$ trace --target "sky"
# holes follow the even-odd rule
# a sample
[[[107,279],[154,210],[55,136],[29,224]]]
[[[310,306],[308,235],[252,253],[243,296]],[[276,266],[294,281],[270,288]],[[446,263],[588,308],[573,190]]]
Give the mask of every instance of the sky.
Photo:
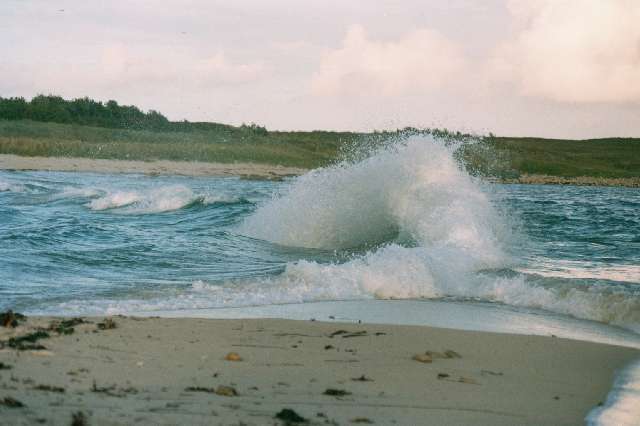
[[[211,121],[233,124],[254,123],[281,130],[352,130],[393,129],[407,126],[440,127],[482,134],[576,138],[640,135],[640,0],[312,0],[184,0],[180,1],[122,0],[1,0],[0,5],[0,97],[56,94],[66,98],[89,97],[158,110],[172,120]]]

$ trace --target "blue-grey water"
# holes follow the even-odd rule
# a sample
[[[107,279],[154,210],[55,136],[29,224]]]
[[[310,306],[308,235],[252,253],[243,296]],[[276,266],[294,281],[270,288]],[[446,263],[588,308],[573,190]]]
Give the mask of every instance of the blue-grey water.
[[[282,182],[243,180],[239,178],[157,176],[83,173],[0,171],[0,307],[35,313],[88,314],[167,311],[336,300],[421,298],[490,303],[521,309],[532,309],[610,324],[636,331],[640,329],[640,190],[631,188],[481,184],[446,165],[447,153],[430,150],[418,167],[412,163],[421,151],[377,155],[371,163],[338,167]],[[371,174],[370,170],[401,168],[403,173]],[[436,170],[430,162],[441,154]]]

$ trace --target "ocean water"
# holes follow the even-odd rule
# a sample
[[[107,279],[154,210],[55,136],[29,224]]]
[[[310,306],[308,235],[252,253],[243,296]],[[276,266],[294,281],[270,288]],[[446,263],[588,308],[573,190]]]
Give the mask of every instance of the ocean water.
[[[10,308],[33,313],[78,314],[105,314],[280,304],[334,300],[397,299],[409,298],[479,302],[542,311],[610,324],[638,332],[640,328],[640,190],[623,188],[486,184],[469,176],[454,159],[451,148],[426,139],[413,139],[377,152],[357,163],[343,163],[282,182],[244,180],[237,178],[157,176],[46,172],[0,172],[0,309]]]
[[[471,177],[455,159],[455,148],[426,138],[414,138],[371,153],[358,162],[345,162],[281,182],[243,180],[239,178],[118,175],[82,173],[0,171],[0,311],[9,308],[28,313],[74,315],[166,312],[191,314],[200,310],[304,303],[311,312],[318,302],[394,299],[413,299],[449,303],[457,309],[485,307],[536,315],[541,324],[548,317],[605,324],[638,346],[640,327],[640,190],[627,188],[490,184]],[[612,414],[612,410],[592,414],[594,424]],[[411,309],[435,309],[436,305],[425,303]]]

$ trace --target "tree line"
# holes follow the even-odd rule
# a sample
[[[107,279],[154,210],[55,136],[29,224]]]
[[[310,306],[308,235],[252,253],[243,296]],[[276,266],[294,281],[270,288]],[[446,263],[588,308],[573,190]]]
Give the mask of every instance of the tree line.
[[[85,97],[68,100],[56,95],[37,95],[29,101],[22,97],[14,97],[4,98],[0,96],[0,120],[30,120],[42,122],[48,122],[125,129],[161,131],[231,131],[238,130],[259,135],[264,135],[268,133],[265,127],[254,124],[244,124],[238,128],[228,125],[218,123],[179,121],[170,121],[160,112],[153,110],[145,112],[135,106],[121,105],[112,99],[105,103]]]

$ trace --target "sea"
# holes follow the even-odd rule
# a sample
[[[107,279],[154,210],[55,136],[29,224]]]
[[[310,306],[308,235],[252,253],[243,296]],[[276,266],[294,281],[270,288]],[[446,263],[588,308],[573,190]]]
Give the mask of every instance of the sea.
[[[503,332],[550,335],[640,348],[640,188],[497,184],[472,176],[458,160],[456,145],[424,137],[412,137],[362,154],[284,181],[250,180],[237,177],[204,177],[36,171],[0,171],[0,310],[11,309],[33,315],[107,315],[122,314],[213,317],[279,317],[414,324]],[[620,372],[605,406],[594,410],[586,420],[591,424],[620,424],[640,416],[640,363]]]

